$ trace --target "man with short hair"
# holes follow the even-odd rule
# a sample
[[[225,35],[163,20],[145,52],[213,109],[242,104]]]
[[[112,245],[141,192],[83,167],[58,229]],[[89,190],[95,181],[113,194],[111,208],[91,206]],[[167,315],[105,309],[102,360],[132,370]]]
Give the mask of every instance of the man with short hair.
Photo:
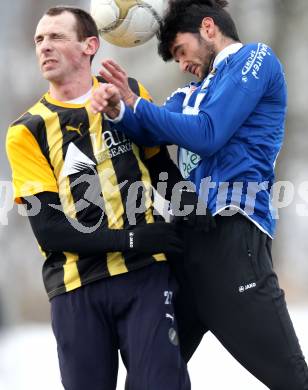
[[[186,366],[181,356],[178,343],[176,319],[174,315],[173,300],[177,285],[169,270],[164,253],[181,254],[182,244],[173,225],[154,221],[150,174],[145,161],[153,159],[159,163],[160,148],[143,148],[109,126],[102,115],[91,113],[89,99],[93,90],[99,87],[99,80],[91,74],[91,62],[99,46],[98,32],[95,23],[89,14],[81,9],[63,6],[49,9],[39,21],[34,37],[37,57],[42,75],[49,83],[49,91],[23,115],[10,126],[7,137],[7,151],[13,174],[14,195],[16,202],[25,204],[33,231],[46,258],[43,267],[43,279],[51,304],[52,327],[56,338],[62,382],[66,390],[116,390],[119,349],[127,370],[126,388],[132,390],[190,390],[190,384]],[[147,93],[136,80],[130,79],[130,85],[148,99]]]
[[[275,229],[275,215],[271,202],[271,190],[274,180],[274,168],[283,140],[286,111],[286,85],[282,66],[273,51],[262,42],[244,45],[240,42],[233,20],[225,8],[229,2],[221,0],[172,0],[159,31],[159,52],[164,60],[174,59],[183,71],[196,76],[201,80],[176,90],[161,108],[136,96],[127,85],[125,71],[112,61],[103,62],[105,69],[100,72],[110,84],[99,87],[93,94],[92,110],[105,112],[119,129],[132,138],[137,137],[145,142],[179,145],[178,161],[183,177],[192,181],[204,203],[215,217],[217,226],[192,245],[185,269],[188,288],[193,290],[198,315],[195,322],[185,319],[185,307],[178,316],[181,345],[184,357],[188,361],[206,331],[210,330],[239,362],[270,389],[285,390],[308,390],[308,371],[286,305],[285,299],[272,265],[271,244]]]

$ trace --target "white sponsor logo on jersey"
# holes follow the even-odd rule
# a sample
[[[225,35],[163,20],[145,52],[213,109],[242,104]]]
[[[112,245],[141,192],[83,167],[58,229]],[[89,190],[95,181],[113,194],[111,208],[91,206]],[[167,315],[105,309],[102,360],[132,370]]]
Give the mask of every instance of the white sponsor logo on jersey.
[[[80,150],[73,142],[71,142],[68,147],[63,168],[62,173],[63,176],[69,176],[87,169],[88,168],[96,165],[97,164],[93,161],[81,151]]]
[[[251,51],[248,59],[242,70],[242,78],[243,82],[247,82],[248,80],[247,76],[250,71],[252,75],[255,79],[259,79],[258,75],[261,68],[263,64],[265,56],[267,55],[271,55],[268,50],[270,49],[267,45],[259,43],[257,49],[258,50],[253,50]]]

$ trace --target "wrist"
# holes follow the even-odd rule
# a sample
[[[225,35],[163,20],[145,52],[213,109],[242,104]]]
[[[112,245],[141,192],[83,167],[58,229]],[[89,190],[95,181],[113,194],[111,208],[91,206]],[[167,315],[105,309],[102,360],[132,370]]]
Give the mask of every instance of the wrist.
[[[131,249],[130,246],[130,242],[129,231],[125,229],[110,229],[113,235],[111,239],[115,240],[114,245],[113,244],[114,248],[113,251],[120,252],[125,252]]]
[[[132,92],[123,99],[126,105],[132,108],[133,108],[138,98],[138,96],[136,95]]]
[[[136,250],[136,245],[135,238],[136,240],[135,234],[136,233],[132,230],[125,231],[126,235],[126,250],[132,251],[130,250]]]

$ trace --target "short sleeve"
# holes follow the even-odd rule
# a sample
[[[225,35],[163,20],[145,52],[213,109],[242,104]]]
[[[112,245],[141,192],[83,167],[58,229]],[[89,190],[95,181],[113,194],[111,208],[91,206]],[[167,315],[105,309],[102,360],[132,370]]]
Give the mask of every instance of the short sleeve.
[[[58,188],[56,180],[50,165],[41,150],[35,138],[26,126],[19,124],[9,128],[6,140],[6,149],[12,173],[14,196],[16,203],[22,203],[21,197],[24,197],[34,195],[46,191],[58,193]]]

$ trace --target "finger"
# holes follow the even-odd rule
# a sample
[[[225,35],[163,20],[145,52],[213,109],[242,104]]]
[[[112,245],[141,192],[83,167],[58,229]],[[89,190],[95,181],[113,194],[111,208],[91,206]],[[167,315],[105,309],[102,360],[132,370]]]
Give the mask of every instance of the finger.
[[[100,105],[100,101],[97,101],[97,99],[91,98],[91,106],[96,106]]]
[[[115,69],[118,72],[124,74],[122,75],[126,75],[126,71],[117,63],[113,60],[111,59],[107,59],[102,62],[103,66]]]
[[[120,92],[118,88],[116,86],[112,85],[108,85],[107,89],[106,90],[106,97],[107,99],[118,98],[120,101]]]
[[[97,106],[106,106],[104,105],[108,104],[108,98],[109,100],[108,94],[105,94],[101,95],[97,94],[97,95],[92,97],[91,100],[91,104]]]
[[[94,106],[98,107],[99,106],[104,106],[106,101],[106,100],[105,96],[95,95],[97,96],[93,96],[91,100],[91,104]]]
[[[102,70],[105,76],[106,75],[109,79],[112,78],[113,78],[113,82],[118,81],[124,84],[127,78],[126,75],[119,71],[111,65],[105,64],[105,71],[103,68]],[[106,71],[107,69],[108,73]]]
[[[112,84],[107,84],[106,87],[106,92],[109,93],[115,93],[113,92],[117,91],[117,87],[116,87]]]
[[[91,102],[90,109],[91,110],[93,114],[97,114],[97,113],[101,112],[102,108],[102,107],[92,103]]]
[[[100,76],[104,78],[104,80],[117,86],[117,87],[122,89],[123,88],[127,85],[125,85],[125,80],[122,80],[122,78],[119,78],[115,75],[109,75],[111,74],[101,69],[99,72]]]
[[[91,103],[90,107],[92,112],[95,114],[96,114],[103,111],[104,108],[102,104],[100,102],[99,104],[95,102],[91,102]]]
[[[98,99],[108,99],[111,93],[115,87],[112,85],[114,84],[106,83],[105,84],[101,84],[99,88],[98,88],[93,92],[93,96]]]
[[[98,87],[94,89],[93,94],[92,92],[92,96],[99,96],[104,94],[108,86],[108,85],[112,85],[113,84],[105,83],[100,83]]]
[[[113,76],[108,72],[102,69],[99,70],[99,75],[103,77],[103,79],[109,83],[113,81]]]
[[[102,62],[102,64],[103,68],[107,69],[110,73],[120,73],[114,66],[113,64],[108,61],[106,61]]]

